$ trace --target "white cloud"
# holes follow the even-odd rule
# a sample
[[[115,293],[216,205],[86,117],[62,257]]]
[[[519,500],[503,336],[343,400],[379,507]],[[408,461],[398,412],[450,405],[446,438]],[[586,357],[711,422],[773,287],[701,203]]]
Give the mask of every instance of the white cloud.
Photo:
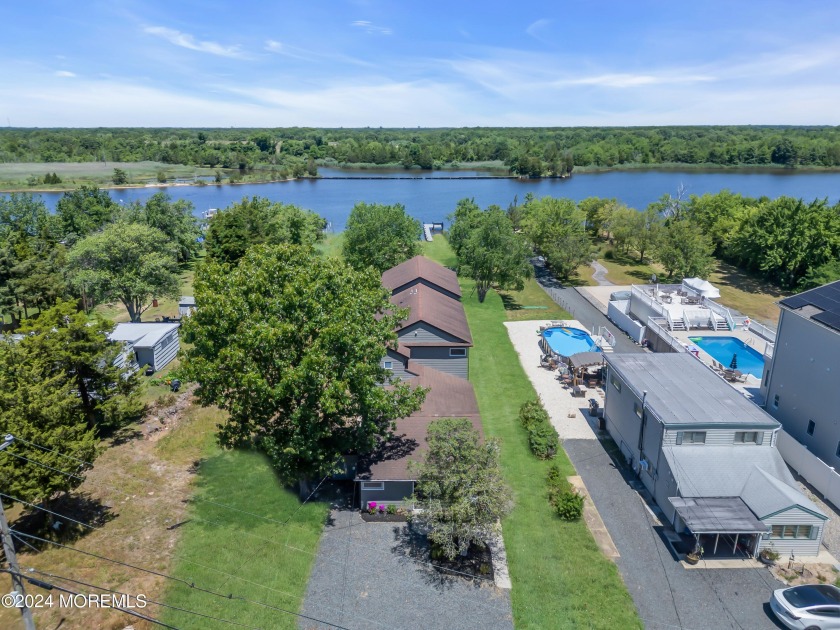
[[[54,73],[56,77],[69,78],[76,77],[77,75],[75,73],[68,71],[63,70],[59,70]]]
[[[238,45],[227,46],[211,41],[204,41],[196,40],[194,36],[170,28],[159,26],[150,26],[143,29],[145,33],[160,37],[170,42],[171,44],[182,47],[187,49],[230,58],[242,58],[246,57]]]
[[[551,21],[547,19],[538,19],[530,24],[525,31],[528,35],[538,40],[542,41],[540,35],[540,34],[546,27],[550,25]]]
[[[373,24],[369,21],[361,20],[353,21],[351,25],[355,27],[364,29],[366,33],[370,34],[387,35],[391,35],[393,31],[390,27],[384,27]]]
[[[607,74],[563,80],[558,81],[555,85],[589,85],[616,88],[629,88],[653,85],[672,84],[679,84],[714,81],[715,77],[704,75],[697,75],[675,74],[670,72],[663,74],[637,74],[625,73]]]

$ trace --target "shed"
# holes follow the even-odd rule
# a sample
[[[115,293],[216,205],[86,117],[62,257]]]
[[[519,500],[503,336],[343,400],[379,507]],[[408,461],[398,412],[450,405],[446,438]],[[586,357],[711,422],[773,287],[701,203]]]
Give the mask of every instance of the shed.
[[[192,296],[181,296],[179,303],[179,316],[182,317],[190,316],[192,312],[196,310],[195,298]]]
[[[147,365],[158,371],[174,359],[179,349],[179,338],[178,333],[179,323],[153,323],[118,323],[115,328],[108,336],[111,341],[123,343],[126,347],[126,351],[133,351],[138,367]]]

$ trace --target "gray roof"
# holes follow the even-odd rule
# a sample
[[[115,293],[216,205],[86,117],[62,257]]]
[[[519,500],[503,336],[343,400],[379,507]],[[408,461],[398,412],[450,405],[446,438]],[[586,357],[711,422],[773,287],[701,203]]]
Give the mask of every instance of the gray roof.
[[[761,469],[756,467],[748,478],[740,495],[760,519],[797,506],[805,509],[827,520],[827,518],[807,496]]]
[[[840,280],[825,285],[811,289],[782,300],[778,304],[809,319],[816,321],[836,331],[840,331]]]
[[[163,337],[173,330],[179,327],[179,323],[119,323],[108,336],[109,340],[114,341],[123,341],[130,342],[135,347],[152,347]]]
[[[694,498],[671,497],[669,500],[692,533],[696,534],[709,533],[766,533],[770,527],[758,520],[748,506],[738,497]]]
[[[663,447],[662,451],[677,482],[679,494],[683,497],[707,498],[716,497],[741,497],[751,510],[760,518],[798,505],[818,515],[823,513],[795,485],[795,481],[778,451],[774,447],[753,445],[705,446],[683,446]]]
[[[651,354],[604,354],[605,360],[636,393],[639,398],[647,391],[646,404],[665,425],[731,425],[757,428],[776,429],[781,425],[768,414],[746,398],[689,353],[655,353]]]

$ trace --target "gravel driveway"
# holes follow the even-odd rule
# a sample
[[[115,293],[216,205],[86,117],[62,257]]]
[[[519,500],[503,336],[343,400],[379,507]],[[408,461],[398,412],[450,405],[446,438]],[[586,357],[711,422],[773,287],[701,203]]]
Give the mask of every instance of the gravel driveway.
[[[425,563],[425,538],[417,536],[403,523],[364,523],[356,510],[333,509],[321,540],[304,601],[303,614],[354,630],[398,629],[459,630],[513,630],[509,591],[495,587],[492,580],[475,580],[442,573]],[[300,628],[327,628],[331,626],[302,620]]]

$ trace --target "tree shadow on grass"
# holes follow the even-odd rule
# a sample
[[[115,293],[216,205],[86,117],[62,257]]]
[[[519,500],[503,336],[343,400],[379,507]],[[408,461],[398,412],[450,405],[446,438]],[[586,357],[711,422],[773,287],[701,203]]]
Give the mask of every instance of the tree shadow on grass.
[[[780,287],[772,283],[748,273],[730,264],[724,262],[720,262],[716,271],[719,275],[721,284],[727,285],[748,293],[769,295],[773,297],[780,298],[787,294]]]
[[[89,493],[74,493],[64,495],[50,502],[45,502],[38,505],[56,514],[51,514],[43,510],[35,508],[27,508],[14,523],[13,527],[16,531],[66,545],[70,545],[92,532],[94,528],[100,528],[118,516],[111,507],[94,498]],[[40,551],[54,545],[22,536],[23,540]],[[84,526],[74,521],[87,524],[91,527]],[[24,549],[31,549],[23,544]]]
[[[499,295],[502,301],[505,310],[522,310],[522,306],[514,297],[510,295],[505,293],[499,292]]]

